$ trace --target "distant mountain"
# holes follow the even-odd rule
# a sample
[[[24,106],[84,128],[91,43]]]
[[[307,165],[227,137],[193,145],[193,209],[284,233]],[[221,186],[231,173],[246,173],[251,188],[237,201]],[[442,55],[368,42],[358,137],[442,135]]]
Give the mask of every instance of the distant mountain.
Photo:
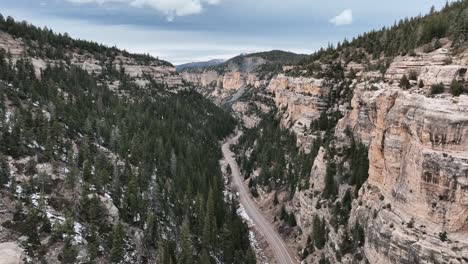
[[[183,65],[176,66],[179,72],[185,71],[194,72],[200,72],[206,70],[214,70],[220,73],[228,71],[236,71],[249,72],[258,71],[262,72],[266,71],[271,72],[275,72],[282,68],[282,65],[292,64],[296,64],[308,58],[311,55],[299,54],[278,50],[274,50],[270,51],[253,53],[248,54],[244,53],[222,62],[218,61],[217,64],[192,67],[187,67]]]
[[[242,54],[238,56],[232,58],[228,60],[224,63],[218,66],[218,68],[234,70],[240,70],[245,72],[260,71],[265,71],[263,70],[271,71],[275,68],[281,68],[282,65],[295,64],[309,57],[309,55],[302,54],[298,54],[290,52],[279,50],[272,50],[270,51],[262,52],[246,54]]]
[[[192,62],[176,66],[177,71],[179,71],[179,72],[189,68],[202,68],[206,67],[215,66],[219,65],[225,62],[227,60],[221,59],[213,59],[213,60],[198,62]]]
[[[285,64],[292,63],[296,63],[308,57],[308,55],[302,54],[298,54],[291,52],[279,50],[270,50],[272,51],[258,52],[259,53],[242,54],[228,60],[227,63],[234,63],[238,64],[246,58],[261,58],[271,63],[280,63]]]

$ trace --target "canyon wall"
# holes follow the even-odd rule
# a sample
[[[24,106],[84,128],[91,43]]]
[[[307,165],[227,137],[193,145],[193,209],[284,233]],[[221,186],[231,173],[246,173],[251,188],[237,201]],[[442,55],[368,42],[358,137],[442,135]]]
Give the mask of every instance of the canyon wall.
[[[310,127],[324,114],[329,116],[337,112],[342,116],[335,128],[330,145],[339,154],[331,158],[325,147],[321,147],[314,159],[307,188],[298,189],[286,206],[288,211],[294,213],[300,232],[288,235],[288,241],[302,254],[307,247],[313,231],[313,217],[317,216],[326,222],[327,242],[323,248],[305,258],[306,263],[318,263],[322,256],[326,256],[331,262],[354,263],[356,252],[362,255],[371,263],[468,263],[468,95],[455,97],[449,94],[451,81],[467,79],[468,51],[454,53],[446,39],[442,41],[443,47],[430,52],[419,49],[414,54],[395,57],[383,74],[377,71],[367,70],[362,63],[349,62],[345,67],[347,75],[352,67],[357,76],[347,80],[351,92],[337,89],[343,82],[311,77],[291,77],[284,74],[278,74],[268,81],[259,80],[255,74],[230,71],[223,74],[208,70],[196,73],[182,72],[182,78],[200,89],[202,93],[215,100],[218,104],[229,101],[238,92],[248,87],[257,88],[253,92],[273,102],[282,126],[291,130],[296,136],[298,146],[308,154],[318,134]],[[329,162],[343,162],[344,151],[351,145],[349,132],[356,140],[368,146],[369,178],[356,194],[350,210],[347,227],[334,225],[333,209],[337,205],[322,197]],[[362,226],[365,234],[365,245],[351,254],[342,255],[343,237],[356,225]],[[242,119],[248,128],[257,125],[260,117],[250,114],[251,105],[259,101],[248,100],[232,104],[234,113],[241,113]],[[337,202],[341,200],[347,193],[355,188],[343,182],[339,187]],[[404,90],[398,86],[403,74],[412,79],[410,89]],[[431,86],[441,83],[445,86],[445,93],[431,96]],[[344,170],[349,169],[350,164],[344,160]],[[333,92],[338,99],[333,100],[329,97]]]
[[[135,79],[137,83],[143,86],[149,82],[145,76],[151,77],[154,81],[165,84],[170,88],[175,88],[184,86],[182,78],[176,71],[174,66],[158,61],[152,61],[146,64],[139,63],[133,58],[119,53],[112,61],[112,65],[118,70],[124,67],[124,73]],[[0,31],[0,48],[4,49],[10,53],[13,61],[26,57],[30,59],[35,68],[36,77],[40,77],[41,70],[45,69],[48,64],[55,64],[62,63],[66,64],[65,61],[31,57],[27,53],[26,46],[21,38],[14,38],[10,35]],[[108,63],[108,57],[105,62],[101,61],[92,54],[85,52],[67,52],[70,58],[70,63],[90,73],[100,75],[103,71],[104,63]]]
[[[351,215],[355,220],[365,224],[367,241],[365,251],[366,255],[371,263],[413,263],[418,260],[430,261],[434,257],[440,262],[459,261],[459,256],[468,256],[468,97],[463,95],[455,100],[450,96],[439,98],[429,98],[423,95],[410,93],[391,85],[377,91],[366,91],[363,85],[357,85],[352,104],[353,110],[340,121],[337,132],[344,127],[351,127],[357,137],[369,142],[369,178],[366,186],[361,189],[358,200],[354,205]],[[449,239],[441,242],[440,235],[446,231]]]
[[[337,149],[344,148],[350,143],[345,131],[350,128],[355,138],[369,146],[369,177],[353,204],[350,216],[350,224],[359,223],[364,227],[366,240],[364,254],[371,263],[468,263],[468,172],[468,96],[464,95],[457,97],[447,94],[428,96],[431,84],[441,83],[448,85],[455,79],[465,79],[466,68],[465,53],[451,57],[446,49],[441,49],[428,54],[421,54],[415,57],[397,57],[390,66],[383,80],[365,81],[353,80],[353,95],[350,105],[342,102],[337,107],[345,115],[336,125],[333,143]],[[301,139],[309,136],[302,130],[297,130],[297,123],[310,123],[327,109],[321,98],[334,87],[318,80],[279,76],[270,83],[270,89],[275,95],[275,104],[283,112],[282,123],[298,135],[298,144],[304,144]],[[331,220],[330,212],[320,194],[324,188],[327,163],[326,153],[322,147],[315,159],[310,178],[310,189],[296,192],[288,209],[295,212],[299,226],[304,234],[312,233],[312,216],[318,215],[327,221]],[[414,70],[426,85],[420,88],[414,87],[407,91],[402,90],[395,81]],[[337,230],[330,228],[327,244],[324,249],[328,258],[337,260],[334,256],[339,249],[341,228]],[[341,184],[338,197],[343,197],[349,186]],[[305,237],[298,244],[305,243]]]

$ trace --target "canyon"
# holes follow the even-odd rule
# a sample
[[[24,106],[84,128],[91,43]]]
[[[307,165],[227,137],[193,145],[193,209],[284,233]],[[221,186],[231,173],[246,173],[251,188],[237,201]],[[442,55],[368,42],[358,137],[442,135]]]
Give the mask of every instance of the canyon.
[[[369,168],[369,178],[361,188],[352,204],[349,225],[360,224],[364,229],[366,242],[361,252],[370,263],[468,263],[468,95],[453,96],[446,93],[431,96],[431,85],[442,83],[447,87],[455,80],[462,80],[466,78],[468,51],[455,52],[448,41],[443,40],[444,46],[428,53],[418,49],[416,54],[396,57],[383,75],[373,73],[350,63],[346,73],[352,68],[357,71],[356,77],[350,79],[352,94],[351,100],[340,100],[332,105],[327,104],[327,95],[339,85],[322,78],[288,76],[287,70],[259,83],[254,72],[230,72],[220,75],[210,71],[199,73],[183,72],[181,78],[197,87],[204,94],[220,105],[228,101],[237,90],[246,89],[257,96],[239,100],[244,107],[232,107],[233,114],[245,119],[245,114],[249,112],[251,117],[258,119],[254,105],[259,103],[259,98],[266,98],[275,104],[263,112],[274,112],[280,120],[281,126],[296,135],[298,147],[309,153],[317,134],[311,132],[310,127],[321,115],[339,111],[342,116],[334,130],[332,143],[339,153],[351,143],[347,134],[350,130],[354,138],[368,146]],[[290,201],[286,201],[288,211],[294,213],[300,231],[293,240],[285,234],[290,246],[300,252],[306,245],[307,236],[312,232],[312,220],[315,214],[329,223],[331,219],[329,208],[324,204],[318,209],[317,205],[325,202],[318,193],[323,192],[328,162],[323,146],[315,157],[309,179],[309,189],[296,191]],[[352,259],[349,255],[337,258],[335,253],[340,250],[341,238],[346,229],[342,227],[334,228],[328,225],[328,242],[321,251],[333,262],[351,263]],[[403,90],[398,83],[403,76],[415,74],[417,79],[409,90]],[[273,203],[268,192],[256,199],[260,203]],[[339,186],[338,198],[342,199],[350,185],[343,184]],[[307,258],[308,263],[318,263],[320,253],[315,253],[313,258]],[[416,86],[420,82],[424,83],[423,87]]]
[[[390,27],[376,30],[305,55],[277,50],[240,55],[228,60],[192,63],[178,67],[147,54],[131,54],[124,50],[72,38],[8,18],[0,21],[0,263],[239,263],[364,264],[369,263],[468,264],[468,62],[467,1],[455,1],[439,11],[401,21]]]

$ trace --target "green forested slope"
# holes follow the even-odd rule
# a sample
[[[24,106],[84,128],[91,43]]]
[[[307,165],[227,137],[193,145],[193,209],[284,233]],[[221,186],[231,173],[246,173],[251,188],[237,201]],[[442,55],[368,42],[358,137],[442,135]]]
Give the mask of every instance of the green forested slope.
[[[2,234],[18,241],[27,251],[29,261],[33,263],[45,263],[57,258],[63,263],[197,263],[214,263],[215,259],[224,263],[255,263],[255,256],[250,248],[247,227],[236,214],[237,205],[224,197],[224,185],[218,161],[220,157],[218,141],[230,134],[236,122],[225,112],[192,90],[167,91],[165,86],[152,81],[144,87],[137,86],[129,76],[110,67],[100,75],[96,77],[64,61],[49,65],[36,77],[28,52],[23,59],[13,60],[7,50],[0,50],[0,155],[1,159],[0,192],[5,202],[6,212],[0,219],[0,224],[5,228]],[[82,49],[104,56],[112,49],[90,42],[78,41],[27,25],[14,22],[10,18],[0,21],[2,29],[24,39],[39,40],[53,50],[72,49],[78,53]],[[110,221],[103,199],[107,197],[118,209],[119,220]],[[111,78],[119,81],[118,92],[111,89],[102,81]],[[60,58],[59,53],[52,52],[47,58]],[[29,50],[41,51],[37,46]],[[20,240],[20,236],[27,236],[25,241]]]

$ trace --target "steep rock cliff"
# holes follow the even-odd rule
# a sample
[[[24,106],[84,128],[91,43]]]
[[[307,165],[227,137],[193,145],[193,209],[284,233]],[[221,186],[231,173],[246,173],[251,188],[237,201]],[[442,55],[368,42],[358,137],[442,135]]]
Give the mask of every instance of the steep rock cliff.
[[[468,243],[466,239],[468,232],[468,164],[467,156],[468,146],[467,137],[468,129],[467,125],[468,97],[462,96],[456,100],[448,96],[444,98],[429,98],[422,95],[402,91],[397,87],[388,86],[381,90],[375,91],[355,90],[353,109],[341,122],[351,127],[358,137],[369,141],[369,174],[368,185],[361,189],[359,199],[364,205],[360,206],[355,202],[351,216],[360,222],[365,223],[367,243],[365,251],[370,262],[391,263],[406,263],[418,260],[428,261],[432,256],[441,261],[454,261],[468,253]],[[440,240],[439,235],[446,232],[452,247]]]

